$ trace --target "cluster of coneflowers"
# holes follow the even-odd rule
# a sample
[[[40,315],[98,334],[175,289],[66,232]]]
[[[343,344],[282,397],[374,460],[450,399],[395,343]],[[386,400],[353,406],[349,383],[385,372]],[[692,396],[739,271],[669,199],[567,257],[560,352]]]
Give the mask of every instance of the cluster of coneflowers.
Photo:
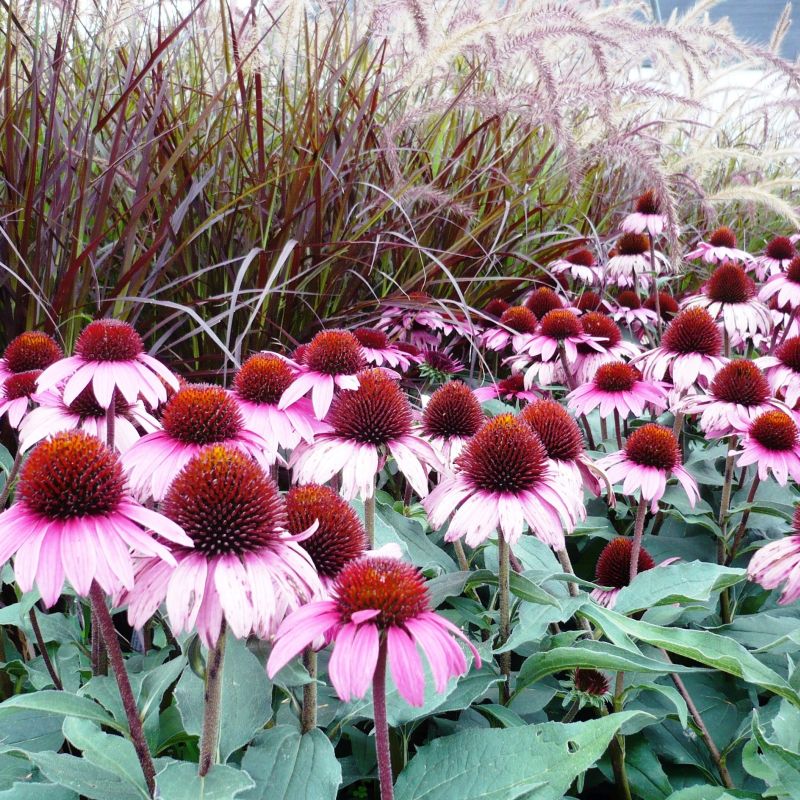
[[[635,512],[631,535],[612,539],[599,556],[591,598],[608,607],[637,574],[657,566],[641,544],[649,516],[657,515],[669,482],[675,481],[694,506],[700,489],[683,464],[683,435],[691,429],[727,444],[717,559],[730,564],[742,550],[749,512],[729,531],[730,501],[736,467],[743,484],[750,469],[751,503],[761,480],[800,481],[800,440],[796,408],[800,399],[800,258],[791,239],[779,237],[758,258],[738,248],[732,231],[721,227],[682,258],[707,279],[685,298],[665,292],[676,266],[658,248],[670,229],[653,193],[646,193],[603,257],[582,246],[546,266],[540,285],[513,304],[497,297],[472,314],[419,294],[385,304],[373,327],[323,330],[292,353],[258,352],[242,363],[229,387],[185,382],[147,353],[135,329],[115,319],[91,322],[80,334],[70,357],[44,332],[23,333],[8,345],[0,362],[0,413],[18,433],[18,451],[2,504],[14,486],[14,504],[0,515],[0,564],[12,559],[21,591],[37,590],[48,608],[67,591],[91,601],[96,640],[103,642],[120,686],[135,746],[152,792],[155,775],[108,608],[109,597],[139,630],[162,611],[175,634],[196,632],[207,648],[207,713],[201,741],[200,772],[206,774],[217,758],[219,683],[226,635],[259,637],[273,643],[267,667],[272,677],[301,653],[312,680],[304,690],[302,725],[308,731],[316,725],[316,651],[332,645],[327,675],[342,701],[363,697],[372,688],[382,797],[392,797],[385,692],[387,666],[401,697],[419,707],[425,700],[424,653],[437,691],[481,659],[465,633],[431,609],[422,573],[391,548],[374,549],[376,489],[387,484],[403,494],[405,507],[419,499],[434,530],[443,529],[464,571],[481,546],[498,544],[499,647],[511,634],[510,571],[520,566],[512,550],[526,533],[549,545],[569,573],[568,537],[586,516],[585,497],[603,495],[612,506],[618,493]],[[750,575],[769,589],[786,583],[782,603],[800,597],[800,537],[794,535],[761,548],[750,563]],[[608,681],[584,670],[571,678],[572,690],[605,697]],[[499,656],[502,701],[509,698],[510,658],[506,651]],[[493,379],[477,381],[478,367],[492,362]],[[489,416],[490,400],[503,401],[501,413]],[[723,594],[722,617],[730,621],[729,598]],[[350,502],[363,500],[363,524]]]

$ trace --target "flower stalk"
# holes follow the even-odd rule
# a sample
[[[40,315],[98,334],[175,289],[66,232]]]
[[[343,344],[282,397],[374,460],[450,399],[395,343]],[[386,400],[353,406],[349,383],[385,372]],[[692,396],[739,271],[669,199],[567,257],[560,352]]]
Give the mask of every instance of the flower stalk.
[[[305,649],[303,656],[303,663],[309,674],[310,680],[303,688],[303,702],[301,720],[301,727],[302,733],[307,733],[313,730],[317,727],[317,708],[318,702],[317,679],[317,652],[310,646]]]
[[[644,498],[640,498],[635,519],[633,541],[630,560],[630,566],[629,579],[631,583],[638,573],[639,557],[641,549],[645,521],[647,510],[647,502]]]
[[[502,533],[498,536],[499,560],[498,585],[499,609],[500,613],[499,634],[498,645],[503,646],[510,636],[510,548]],[[511,659],[510,652],[506,651],[500,654],[499,659],[503,681],[500,685],[500,702],[505,705],[510,699],[510,669]]]
[[[386,671],[387,651],[386,640],[382,636],[379,648],[378,657],[372,681],[376,752],[380,785],[380,800],[393,800],[393,778],[391,760],[391,754],[386,707]]]
[[[206,775],[214,764],[218,763],[219,753],[219,737],[221,717],[221,702],[222,674],[226,637],[226,626],[224,618],[216,645],[211,649],[206,667],[204,701],[204,715],[198,773],[202,778]]]

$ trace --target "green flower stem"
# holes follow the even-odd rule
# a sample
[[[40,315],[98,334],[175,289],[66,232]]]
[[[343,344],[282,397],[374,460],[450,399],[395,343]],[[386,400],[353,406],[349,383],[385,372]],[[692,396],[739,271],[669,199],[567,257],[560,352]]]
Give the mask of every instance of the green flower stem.
[[[500,628],[498,642],[500,646],[504,645],[510,636],[510,569],[509,546],[501,532],[498,537],[499,559],[498,588],[500,619]],[[511,661],[510,652],[506,651],[499,655],[499,660],[503,681],[500,686],[500,704],[506,704],[510,697],[510,665]]]
[[[204,715],[199,763],[199,776],[204,777],[218,760],[219,752],[219,736],[221,704],[222,672],[225,648],[226,634],[226,626],[223,620],[218,639],[214,648],[210,651],[206,667],[204,702]]]
[[[717,562],[721,565],[727,564],[727,527],[734,472],[735,458],[735,452],[738,442],[738,436],[733,435],[730,440],[728,454],[726,460],[725,472],[718,518],[718,523],[720,530],[717,546]],[[723,623],[730,624],[732,617],[729,592],[723,591],[720,595],[720,610]]]

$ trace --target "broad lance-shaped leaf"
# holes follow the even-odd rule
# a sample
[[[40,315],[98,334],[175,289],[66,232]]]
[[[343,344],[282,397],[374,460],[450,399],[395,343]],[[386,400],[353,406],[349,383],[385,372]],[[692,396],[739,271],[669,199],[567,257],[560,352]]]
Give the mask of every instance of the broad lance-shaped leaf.
[[[605,670],[663,674],[678,671],[690,671],[691,668],[671,664],[620,648],[611,643],[588,640],[583,640],[570,647],[558,647],[551,650],[535,653],[527,658],[519,671],[515,686],[515,693],[546,676],[563,670],[584,667]]]
[[[793,687],[775,671],[766,666],[737,642],[728,637],[705,631],[663,627],[632,619],[603,607],[586,605],[581,612],[609,635],[605,622],[610,622],[609,629],[622,631],[625,635],[722,671],[769,690],[800,707],[800,697]]]
[[[196,764],[170,760],[166,767],[162,766],[164,759],[159,759],[156,763],[157,771],[156,780],[158,796],[164,800],[233,800],[241,797],[243,793],[254,785],[252,778],[244,771],[227,765],[214,765],[205,777],[199,777]]]
[[[738,583],[746,579],[746,571],[698,561],[669,565],[639,574],[630,585],[620,590],[613,609],[620,613],[629,613],[664,604],[695,602],[707,602],[713,594]]]
[[[768,796],[796,798],[800,795],[800,753],[794,752],[767,738],[764,729],[760,726],[757,712],[753,711],[752,730],[753,738],[746,744],[742,754],[742,762],[746,770],[752,775],[764,781],[769,788]]]
[[[20,710],[42,711],[66,717],[75,717],[90,720],[109,727],[121,732],[125,732],[126,728],[116,722],[112,716],[102,708],[99,704],[88,698],[75,695],[64,691],[45,690],[38,692],[14,696],[0,704],[0,718],[13,715]]]
[[[342,771],[330,741],[321,730],[317,729],[302,735],[293,727],[281,725],[259,735],[245,753],[241,766],[255,782],[255,786],[242,795],[242,800],[336,800],[338,789],[342,781]]]
[[[504,729],[472,729],[434,740],[431,744],[421,747],[397,780],[395,792],[397,800],[441,800],[446,797],[461,800],[519,800],[531,798],[538,800],[561,800],[576,777],[594,765],[603,754],[612,738],[623,724],[647,725],[654,719],[649,715],[639,712],[624,712],[585,722],[565,724],[552,722]]]

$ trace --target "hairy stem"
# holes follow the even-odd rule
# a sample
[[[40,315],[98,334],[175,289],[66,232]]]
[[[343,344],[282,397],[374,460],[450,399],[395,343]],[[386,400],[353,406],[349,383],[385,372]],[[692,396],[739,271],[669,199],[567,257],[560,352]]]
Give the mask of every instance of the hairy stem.
[[[566,547],[556,551],[559,562],[564,572],[571,575],[575,575],[574,569],[572,565]],[[570,596],[577,597],[581,594],[577,583],[569,581],[567,585]],[[585,617],[580,617],[580,623],[582,628],[586,631],[591,634],[592,630],[590,622]]]
[[[657,279],[657,273],[653,234],[649,230],[648,233],[650,260],[653,279],[653,295],[656,317],[656,346],[661,339],[662,329],[662,322],[659,293]]]
[[[509,546],[501,533],[498,538],[499,553],[498,592],[499,599],[500,625],[498,644],[501,646],[505,644],[510,635],[510,569]],[[502,704],[506,704],[510,697],[510,652],[502,652],[499,657],[501,672],[504,679],[500,686],[500,700]]]
[[[463,545],[460,539],[456,539],[454,542],[454,548],[459,566],[460,571],[469,571],[470,568]]]
[[[217,642],[210,652],[206,667],[204,701],[204,715],[198,773],[201,777],[205,776],[218,759],[221,704],[222,673],[226,636],[226,626],[223,620]]]
[[[634,525],[634,533],[630,559],[629,577],[629,581],[632,582],[638,573],[638,565],[644,529],[644,525],[647,511],[647,502],[644,498],[640,498]]]
[[[115,446],[115,396],[112,392],[111,402],[106,410],[105,422],[106,426],[106,443],[110,450],[114,450]]]
[[[735,535],[728,555],[726,561],[729,565],[735,558],[737,552],[746,531],[748,521],[752,510],[748,508],[743,513],[739,526]],[[758,474],[753,475],[753,480],[746,501],[748,505],[753,503],[760,481]]]
[[[127,719],[134,748],[140,763],[148,790],[152,798],[155,791],[155,771],[152,759],[145,737],[129,678],[126,671],[123,657],[116,630],[102,590],[95,580],[90,588],[90,599],[96,622],[101,634],[119,689]]]
[[[8,475],[6,483],[0,496],[0,510],[4,509],[9,497],[20,468],[22,460],[22,454],[18,448],[15,457]]]
[[[379,648],[378,658],[373,676],[373,701],[375,733],[375,743],[380,785],[380,800],[393,800],[393,779],[391,761],[391,755],[386,707],[385,680],[387,655],[386,650],[386,641],[382,639]]]
[[[615,407],[614,412],[614,416],[615,430],[617,445],[620,450],[623,448],[621,426],[620,422],[620,418],[618,410]]]
[[[613,771],[615,783],[621,800],[632,800],[632,796],[625,763],[625,740],[623,734],[616,734],[609,746],[609,753]],[[623,699],[622,694],[624,686],[624,672],[617,672],[613,702],[615,712],[623,711]],[[604,706],[600,711],[604,715],[609,713]]]
[[[309,674],[311,681],[303,686],[302,725],[302,732],[306,734],[317,727],[317,652],[311,647],[307,647],[303,654],[303,663]]]
[[[48,653],[36,614],[35,607],[31,607],[29,616],[36,643],[54,686],[58,690],[62,690],[63,686]]]
[[[720,565],[724,565],[727,561],[727,526],[733,480],[735,460],[735,451],[739,438],[734,434],[730,440],[728,454],[726,460],[725,472],[718,518],[718,523],[720,530],[717,546],[717,560]],[[720,595],[720,604],[721,618],[725,624],[729,624],[732,620],[730,602],[730,594],[724,590]]]
[[[370,548],[373,548],[375,543],[375,525],[376,503],[373,485],[373,491],[371,495],[364,500],[365,529],[368,537]]]

